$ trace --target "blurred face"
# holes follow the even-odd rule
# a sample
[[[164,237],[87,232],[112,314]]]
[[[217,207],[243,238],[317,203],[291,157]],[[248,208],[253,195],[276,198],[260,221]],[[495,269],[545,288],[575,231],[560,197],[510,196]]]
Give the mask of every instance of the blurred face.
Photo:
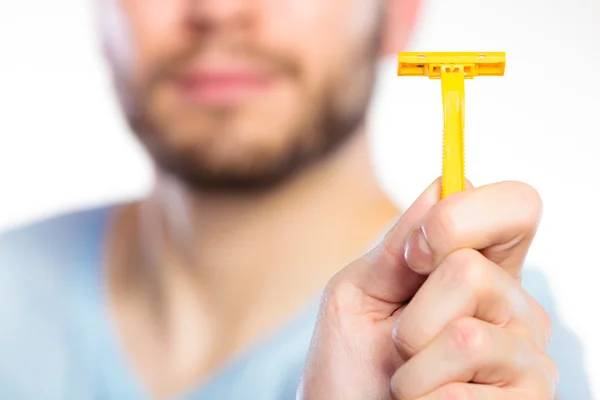
[[[191,185],[204,190],[263,189],[279,183],[303,167],[329,154],[360,128],[368,105],[379,47],[383,1],[362,0],[99,0],[103,2],[114,1],[113,7],[122,19],[113,19],[109,12],[103,15],[111,33],[107,39],[119,92],[131,126],[161,167],[179,176]]]

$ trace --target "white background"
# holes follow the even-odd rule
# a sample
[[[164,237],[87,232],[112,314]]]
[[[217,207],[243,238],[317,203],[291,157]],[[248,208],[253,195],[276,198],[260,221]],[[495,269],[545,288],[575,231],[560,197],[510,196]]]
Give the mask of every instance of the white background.
[[[507,179],[523,180],[537,187],[545,201],[545,215],[530,258],[531,264],[542,270],[552,290],[557,311],[566,327],[577,335],[585,349],[585,364],[590,382],[596,381],[594,395],[600,398],[600,271],[600,216],[598,197],[600,168],[600,0],[515,0],[493,1],[469,0],[426,0],[417,34],[409,51],[507,51],[508,61],[505,78],[480,78],[467,83],[467,171],[475,185]],[[57,212],[144,195],[151,185],[150,163],[129,134],[115,103],[106,71],[102,63],[92,21],[85,0],[0,0],[0,229]],[[383,186],[401,204],[408,204],[439,172],[441,149],[441,100],[439,82],[420,78],[397,78],[395,58],[383,63],[371,118],[374,158]]]

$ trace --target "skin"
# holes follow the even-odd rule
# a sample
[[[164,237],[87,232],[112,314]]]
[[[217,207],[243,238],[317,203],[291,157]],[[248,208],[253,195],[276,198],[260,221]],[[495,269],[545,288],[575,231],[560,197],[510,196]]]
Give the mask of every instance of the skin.
[[[331,277],[367,248],[399,212],[380,189],[371,166],[365,123],[378,56],[395,53],[404,47],[415,19],[419,1],[307,0],[105,0],[98,2],[104,45],[126,119],[156,164],[156,184],[148,198],[118,207],[112,218],[105,245],[109,304],[118,338],[143,387],[156,398],[172,398],[200,384],[207,375],[259,341],[311,302]],[[189,100],[180,89],[189,86],[189,71],[199,67],[219,70],[242,65],[260,73],[270,83],[248,97],[224,102]],[[338,364],[320,374],[306,374],[304,395],[312,398],[321,391],[340,397],[350,387],[364,388],[362,378],[377,370],[377,389],[402,386],[402,375],[392,376],[400,365],[395,356],[382,374],[378,358],[347,375],[347,365]],[[344,337],[347,332],[334,327],[347,316],[324,311],[321,318],[314,346],[335,354],[331,361],[345,359],[337,353],[348,337],[393,350],[392,322],[361,330],[361,336]],[[416,290],[424,278],[404,272],[393,279]],[[426,314],[417,308],[408,327],[418,329]],[[312,354],[307,371],[319,371],[314,365],[330,365]],[[487,198],[478,198],[476,210],[488,216]],[[330,388],[320,377],[334,377],[342,386]],[[371,349],[361,349],[352,356],[368,354]],[[485,227],[492,232],[502,227],[491,224]]]
[[[553,399],[558,375],[556,367],[545,351],[549,340],[550,326],[548,315],[522,288],[519,282],[524,259],[535,234],[541,213],[541,201],[535,189],[521,183],[507,182],[467,190],[438,202],[440,184],[436,182],[428,188],[373,251],[350,265],[332,278],[325,293],[299,392],[299,399],[366,399],[426,400],[511,399]]]
[[[161,166],[185,179],[186,183],[205,191],[239,190],[256,191],[281,183],[295,171],[335,150],[362,125],[374,77],[373,65],[380,47],[380,30],[375,28],[383,19],[383,1],[367,8],[359,1],[335,0],[325,7],[315,2],[267,0],[247,2],[237,0],[217,1],[154,1],[122,0],[121,5],[131,33],[127,41],[134,50],[129,63],[118,69],[121,97],[126,105],[128,119],[138,136]],[[203,69],[213,72],[244,66],[263,75],[269,82],[263,90],[246,101],[228,102],[192,101],[181,93],[181,85],[192,70]]]

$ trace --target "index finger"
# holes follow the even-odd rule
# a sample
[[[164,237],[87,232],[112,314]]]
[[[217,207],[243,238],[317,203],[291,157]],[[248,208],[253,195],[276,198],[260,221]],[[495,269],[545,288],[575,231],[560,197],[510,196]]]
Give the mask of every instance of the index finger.
[[[542,204],[538,192],[529,185],[516,182],[501,182],[472,189],[452,195],[436,204],[424,217],[419,226],[407,240],[405,249],[407,264],[417,272],[428,275],[450,254],[460,249],[469,248],[478,250],[491,261],[499,265],[516,278],[520,278],[522,265],[537,230],[542,210]]]

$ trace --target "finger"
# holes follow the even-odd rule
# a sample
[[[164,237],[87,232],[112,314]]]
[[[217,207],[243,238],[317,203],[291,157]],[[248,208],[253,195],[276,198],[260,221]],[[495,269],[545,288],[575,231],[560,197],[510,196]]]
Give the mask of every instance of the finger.
[[[409,400],[498,400],[532,400],[532,397],[523,393],[507,390],[507,389],[495,386],[466,383],[451,383],[441,387],[430,393],[424,396]],[[393,400],[406,400],[409,398],[396,396],[392,390]]]
[[[377,247],[336,275],[331,282],[331,286],[339,286],[340,282],[349,282],[368,296],[391,304],[395,310],[398,303],[402,303],[413,295],[425,279],[407,267],[404,257],[405,240],[415,225],[433,206],[440,198],[440,181],[439,178],[428,187],[402,216]]]
[[[475,383],[505,387],[527,394],[533,394],[539,398],[548,398],[553,393],[556,381],[555,368],[549,358],[532,343],[513,334],[507,330],[474,318],[462,318],[451,323],[433,342],[403,365],[392,378],[394,391],[398,399],[418,399],[452,382]]]
[[[397,317],[393,331],[394,342],[402,359],[407,360],[426,346],[451,322],[462,317],[473,317],[498,326],[508,326],[534,342],[541,348],[546,348],[549,334],[549,325],[545,318],[544,313],[540,314],[539,308],[534,306],[532,299],[511,276],[477,251],[472,249],[462,249],[450,254],[431,275],[408,304]]]
[[[542,209],[541,200],[536,190],[525,184],[513,182],[503,182],[457,193],[441,201],[430,210],[406,242],[405,255],[409,266],[417,272],[428,274],[445,258],[452,252],[461,248],[473,248],[481,251],[488,258],[505,269],[512,275],[519,279],[523,261],[536,232]]]

